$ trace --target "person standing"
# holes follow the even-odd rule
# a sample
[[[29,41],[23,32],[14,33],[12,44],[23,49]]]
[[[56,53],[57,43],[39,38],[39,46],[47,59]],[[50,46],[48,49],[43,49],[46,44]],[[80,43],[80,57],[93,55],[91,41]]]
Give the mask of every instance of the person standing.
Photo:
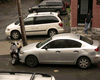
[[[90,24],[92,20],[92,18],[91,13],[88,13],[87,17],[85,19],[85,29],[84,29],[86,36],[88,34],[87,30],[90,28]]]

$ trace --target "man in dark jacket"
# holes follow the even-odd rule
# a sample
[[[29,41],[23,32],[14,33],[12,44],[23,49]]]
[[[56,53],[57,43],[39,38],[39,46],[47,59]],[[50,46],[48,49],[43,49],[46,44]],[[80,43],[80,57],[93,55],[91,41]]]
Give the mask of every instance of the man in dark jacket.
[[[87,16],[85,19],[85,29],[84,29],[86,36],[88,34],[87,31],[90,27],[90,22],[91,24],[92,19],[91,19],[92,17],[89,12]]]

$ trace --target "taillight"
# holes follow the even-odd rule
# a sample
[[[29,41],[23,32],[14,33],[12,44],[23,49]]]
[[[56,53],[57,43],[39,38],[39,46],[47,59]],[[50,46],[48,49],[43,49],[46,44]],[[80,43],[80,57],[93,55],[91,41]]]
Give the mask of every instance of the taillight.
[[[63,27],[63,23],[59,23],[59,26]]]
[[[65,10],[65,7],[63,7],[63,10]]]
[[[94,50],[97,52],[99,51],[99,46],[97,49]]]

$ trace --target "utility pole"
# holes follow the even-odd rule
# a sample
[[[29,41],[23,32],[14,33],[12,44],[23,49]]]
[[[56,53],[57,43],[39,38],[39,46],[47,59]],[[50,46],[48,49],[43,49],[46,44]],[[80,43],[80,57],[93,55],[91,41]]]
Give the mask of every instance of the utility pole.
[[[27,42],[25,30],[23,19],[21,7],[21,0],[17,0],[18,13],[19,15],[20,27],[22,35],[23,46],[26,46],[27,44]]]

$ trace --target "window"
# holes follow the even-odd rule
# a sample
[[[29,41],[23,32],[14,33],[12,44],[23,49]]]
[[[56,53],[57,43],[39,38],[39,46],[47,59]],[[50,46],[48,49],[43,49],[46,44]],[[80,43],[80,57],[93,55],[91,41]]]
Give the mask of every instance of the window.
[[[45,44],[46,43],[50,41],[51,39],[52,41],[52,37],[49,38],[44,41],[37,44],[36,47],[39,48]]]
[[[62,48],[77,48],[81,47],[82,44],[76,41],[72,40],[63,40]]]
[[[64,5],[60,2],[47,2],[46,5],[49,6],[61,6]]]
[[[53,41],[46,45],[44,48],[47,46],[49,48],[61,48],[62,42],[62,40],[56,40],[54,41]]]
[[[42,6],[46,5],[46,2],[44,1],[42,2],[38,5]]]
[[[24,20],[24,24],[27,25],[32,25],[33,23],[33,17],[29,18],[28,18]]]
[[[35,23],[34,21],[35,24],[39,24],[52,23],[59,22],[57,18],[53,16],[41,16],[33,18],[35,19]]]
[[[81,36],[80,35],[80,40],[81,40],[91,45],[93,44],[93,41],[85,37]]]

